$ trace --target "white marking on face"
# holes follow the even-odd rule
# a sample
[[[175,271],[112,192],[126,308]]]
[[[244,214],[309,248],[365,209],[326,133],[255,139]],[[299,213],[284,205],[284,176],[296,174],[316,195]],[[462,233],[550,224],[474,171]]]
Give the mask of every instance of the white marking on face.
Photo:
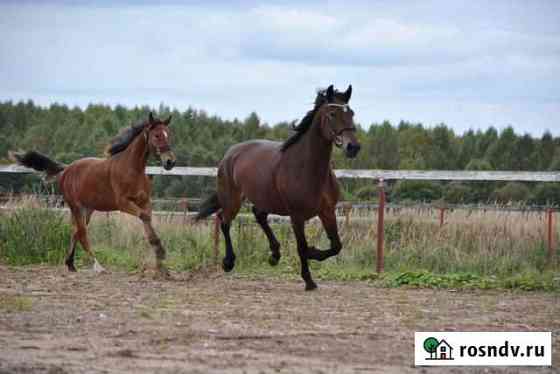
[[[167,131],[163,130],[162,132],[164,137],[166,141],[168,140],[168,136]]]

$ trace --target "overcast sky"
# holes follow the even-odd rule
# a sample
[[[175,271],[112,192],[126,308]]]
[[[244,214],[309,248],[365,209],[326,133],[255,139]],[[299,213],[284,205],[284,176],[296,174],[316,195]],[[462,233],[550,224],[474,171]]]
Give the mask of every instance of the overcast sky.
[[[182,110],[190,106],[227,118],[244,118],[253,110],[269,124],[301,118],[311,106],[317,88],[333,83],[342,90],[350,83],[355,87],[351,104],[356,114],[356,120],[364,126],[387,119],[395,123],[402,119],[432,126],[444,122],[460,133],[469,128],[505,127],[511,125],[519,133],[529,132],[539,136],[547,129],[560,136],[560,1],[347,1],[214,1],[159,1],[157,6],[147,1],[92,1],[0,1],[0,101],[30,99],[40,104],[61,103],[84,106],[91,102],[111,104],[158,106],[161,102]]]

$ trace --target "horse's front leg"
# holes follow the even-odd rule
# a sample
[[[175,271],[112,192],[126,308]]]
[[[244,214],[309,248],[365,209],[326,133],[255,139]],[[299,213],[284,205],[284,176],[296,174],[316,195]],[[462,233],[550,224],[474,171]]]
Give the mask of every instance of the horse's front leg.
[[[329,258],[338,254],[342,248],[342,244],[338,232],[336,216],[334,209],[324,209],[319,213],[319,217],[330,241],[331,245],[330,249],[324,250],[320,250],[316,248],[312,247],[308,247],[308,258],[320,261],[324,261],[325,259]]]
[[[163,263],[166,257],[166,252],[164,248],[160,239],[154,229],[151,223],[151,214],[149,220],[143,220],[145,234],[148,241],[153,248],[155,253],[157,270],[162,275],[166,277],[169,276],[169,271]]]
[[[123,212],[137,217],[143,222],[147,221],[151,221],[151,210],[141,207],[128,197],[125,197],[119,200],[118,209]]]
[[[163,262],[166,256],[166,252],[159,238],[152,225],[152,221],[151,207],[148,203],[144,208],[138,205],[130,199],[122,199],[119,209],[124,212],[138,217],[143,223],[145,235],[147,240],[153,248],[155,253],[157,270],[162,275],[169,276],[169,273]]]
[[[260,211],[253,206],[252,210],[257,221],[257,222],[262,229],[266,236],[269,242],[271,253],[269,260],[269,264],[272,266],[276,266],[280,259],[281,255],[279,250],[280,248],[280,244],[276,238],[269,225],[267,219],[268,213]]]

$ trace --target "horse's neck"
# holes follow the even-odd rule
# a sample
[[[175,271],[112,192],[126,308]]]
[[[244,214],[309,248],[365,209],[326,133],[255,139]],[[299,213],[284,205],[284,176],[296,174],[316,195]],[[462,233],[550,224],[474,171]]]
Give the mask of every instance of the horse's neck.
[[[287,150],[285,152],[291,152],[290,159],[298,164],[296,170],[300,170],[302,177],[319,187],[324,185],[325,180],[329,174],[330,165],[332,150],[332,143],[325,140],[321,133],[320,127],[317,123],[313,123],[308,131],[303,135],[302,139]]]
[[[124,152],[123,150],[123,155],[120,159],[120,161],[126,163],[129,168],[139,173],[145,173],[145,168],[146,168],[148,156],[147,141],[144,133],[140,133],[132,142],[128,148]]]

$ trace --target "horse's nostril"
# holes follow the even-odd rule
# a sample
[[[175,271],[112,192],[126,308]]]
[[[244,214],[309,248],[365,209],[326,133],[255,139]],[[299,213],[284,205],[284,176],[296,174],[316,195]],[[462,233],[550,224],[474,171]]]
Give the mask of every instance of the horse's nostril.
[[[356,143],[357,144],[349,143],[346,148],[346,152],[348,157],[352,158],[356,157],[360,149],[361,149],[361,145]]]
[[[347,148],[348,151],[358,152],[361,148],[360,144],[356,144],[348,143]]]

